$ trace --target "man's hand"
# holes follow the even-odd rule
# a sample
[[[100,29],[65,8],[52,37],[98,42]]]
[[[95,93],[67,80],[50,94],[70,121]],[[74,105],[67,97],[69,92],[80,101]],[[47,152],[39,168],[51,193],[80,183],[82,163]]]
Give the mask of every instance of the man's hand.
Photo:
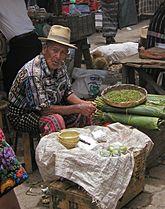
[[[84,101],[79,104],[78,105],[79,113],[85,116],[89,116],[95,113],[96,109],[96,104],[94,102],[90,101]]]

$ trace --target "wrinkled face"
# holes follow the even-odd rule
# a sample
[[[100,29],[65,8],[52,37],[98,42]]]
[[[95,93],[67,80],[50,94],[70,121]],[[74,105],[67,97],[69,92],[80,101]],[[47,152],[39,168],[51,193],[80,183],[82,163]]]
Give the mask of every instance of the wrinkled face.
[[[50,71],[52,71],[58,69],[62,64],[66,58],[68,54],[68,47],[58,43],[54,42],[50,42],[52,41],[48,42],[47,42],[43,49],[43,52],[45,59]]]

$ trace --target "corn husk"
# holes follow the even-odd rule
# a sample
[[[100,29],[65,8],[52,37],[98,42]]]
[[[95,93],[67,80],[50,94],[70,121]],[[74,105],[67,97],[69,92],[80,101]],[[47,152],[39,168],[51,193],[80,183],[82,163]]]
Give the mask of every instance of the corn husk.
[[[105,104],[101,97],[97,97],[95,101],[98,109],[104,112],[119,113],[127,114],[140,115],[147,116],[156,117],[160,118],[165,119],[165,106],[155,105],[146,103],[145,105],[139,105],[135,107],[129,108],[123,108],[113,107],[109,105]]]
[[[148,94],[147,96],[147,100],[146,104],[158,106],[165,106],[165,95],[158,95],[152,94]]]
[[[96,121],[101,124],[115,122],[119,122],[123,124],[129,125],[134,127],[147,129],[154,130],[159,130],[162,123],[164,123],[164,120],[157,117],[142,116],[136,115],[127,114],[117,113],[110,113],[99,111],[97,111],[94,116],[94,121]]]

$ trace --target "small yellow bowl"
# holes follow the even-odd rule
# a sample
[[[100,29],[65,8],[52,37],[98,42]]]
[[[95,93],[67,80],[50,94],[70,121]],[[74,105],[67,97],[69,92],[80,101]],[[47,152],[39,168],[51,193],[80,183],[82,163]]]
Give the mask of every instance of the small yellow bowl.
[[[58,136],[59,142],[64,145],[67,149],[71,149],[74,148],[79,141],[79,134],[80,136],[79,132],[78,132],[74,130],[65,130],[61,132],[58,134]]]

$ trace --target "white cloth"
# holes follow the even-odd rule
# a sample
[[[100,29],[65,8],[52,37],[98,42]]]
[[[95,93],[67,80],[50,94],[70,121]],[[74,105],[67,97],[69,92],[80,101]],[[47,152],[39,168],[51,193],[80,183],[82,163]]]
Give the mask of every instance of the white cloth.
[[[80,133],[80,135],[84,135],[84,139],[88,137],[97,141],[98,137],[101,138],[100,134],[103,133],[103,139],[104,143],[96,143],[96,147],[92,141],[90,149],[81,146],[81,141],[76,148],[69,150],[59,143],[57,139],[57,133],[53,133],[42,138],[39,143],[36,149],[36,161],[43,179],[46,181],[51,181],[57,179],[57,176],[63,177],[72,181],[83,187],[89,194],[98,204],[101,208],[108,208],[115,209],[118,201],[121,198],[127,187],[132,175],[134,164],[133,152],[129,152],[125,155],[114,157],[104,157],[99,154],[102,147],[106,147],[113,142],[119,142],[127,146],[133,150],[141,150],[145,148],[148,154],[152,147],[153,144],[149,137],[136,129],[117,123],[109,126],[110,127],[92,126],[81,129],[77,129]]]
[[[33,31],[34,29],[34,27],[27,13],[26,5],[24,0],[1,0],[0,5],[0,29],[8,41],[15,36]]]

